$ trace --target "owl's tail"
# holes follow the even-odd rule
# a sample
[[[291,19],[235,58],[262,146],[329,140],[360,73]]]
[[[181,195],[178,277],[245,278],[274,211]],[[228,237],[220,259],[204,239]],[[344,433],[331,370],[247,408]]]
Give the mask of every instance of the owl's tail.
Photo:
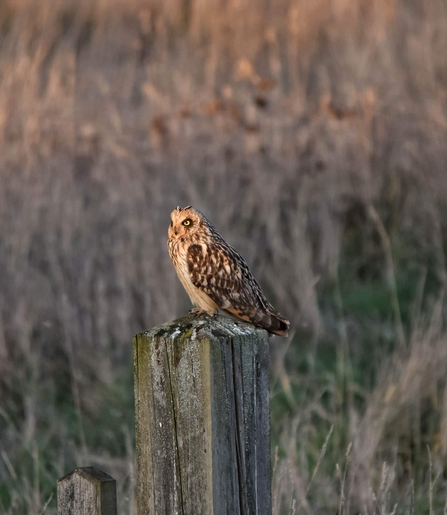
[[[263,326],[268,332],[274,334],[284,337],[288,337],[288,331],[290,324],[288,321],[281,316],[280,317],[270,314],[270,326]]]
[[[264,309],[258,309],[256,312],[252,313],[251,321],[256,325],[261,327],[268,331],[269,333],[278,335],[284,337],[288,336],[288,331],[290,324],[288,320],[286,319],[269,304],[267,306],[263,306]]]
[[[288,336],[288,331],[290,324],[288,320],[286,319],[278,312],[263,298],[263,304],[259,303],[255,309],[246,310],[242,311],[231,307],[226,308],[225,310],[238,318],[245,320],[268,331],[269,333],[278,335],[284,337]]]

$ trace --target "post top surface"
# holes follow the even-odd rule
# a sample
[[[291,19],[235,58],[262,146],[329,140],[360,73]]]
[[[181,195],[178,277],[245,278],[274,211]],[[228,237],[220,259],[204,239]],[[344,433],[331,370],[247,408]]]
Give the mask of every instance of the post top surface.
[[[77,475],[82,477],[91,483],[101,483],[109,481],[116,481],[111,476],[101,470],[97,468],[92,466],[84,467],[77,468],[59,479],[58,478],[58,483],[64,482],[74,475]]]
[[[193,313],[142,332],[140,334],[146,337],[152,337],[169,336],[172,338],[182,335],[182,337],[189,336],[193,338],[217,337],[221,336],[228,337],[256,335],[262,338],[267,338],[267,331],[254,325],[219,314],[215,315],[209,315],[205,313],[197,315]]]

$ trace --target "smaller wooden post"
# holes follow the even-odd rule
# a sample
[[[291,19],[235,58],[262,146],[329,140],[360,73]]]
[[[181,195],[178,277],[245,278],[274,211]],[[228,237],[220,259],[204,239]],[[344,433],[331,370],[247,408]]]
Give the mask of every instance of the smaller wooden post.
[[[86,467],[82,468],[78,468],[59,479],[57,483],[57,515],[117,515],[116,486],[116,481],[110,476],[104,472],[94,467]]]
[[[137,335],[134,340],[135,391],[136,400],[137,490],[138,515],[271,515],[269,407],[269,349],[267,332],[252,325],[221,316],[189,315],[183,318]]]

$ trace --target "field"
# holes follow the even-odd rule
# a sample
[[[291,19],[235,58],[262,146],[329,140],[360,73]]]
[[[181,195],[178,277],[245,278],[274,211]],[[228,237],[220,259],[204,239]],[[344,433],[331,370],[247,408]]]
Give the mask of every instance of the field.
[[[447,337],[445,297],[447,285],[447,5],[445,0],[209,0],[5,0],[0,3],[0,514],[55,514],[55,480],[79,465],[97,465],[117,479],[120,514],[135,514],[132,335],[186,313],[190,306],[167,255],[166,237],[170,211],[178,205],[191,204],[205,213],[224,237],[245,257],[272,303],[292,321],[291,337],[271,342],[271,388],[274,515],[293,514],[447,514]]]

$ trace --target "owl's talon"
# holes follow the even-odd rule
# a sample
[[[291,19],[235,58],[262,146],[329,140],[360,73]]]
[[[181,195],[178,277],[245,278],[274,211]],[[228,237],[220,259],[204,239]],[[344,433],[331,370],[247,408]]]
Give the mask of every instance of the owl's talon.
[[[192,308],[188,313],[188,315],[192,315],[194,318],[197,317],[203,313],[203,311],[199,308],[195,307],[197,308]]]

